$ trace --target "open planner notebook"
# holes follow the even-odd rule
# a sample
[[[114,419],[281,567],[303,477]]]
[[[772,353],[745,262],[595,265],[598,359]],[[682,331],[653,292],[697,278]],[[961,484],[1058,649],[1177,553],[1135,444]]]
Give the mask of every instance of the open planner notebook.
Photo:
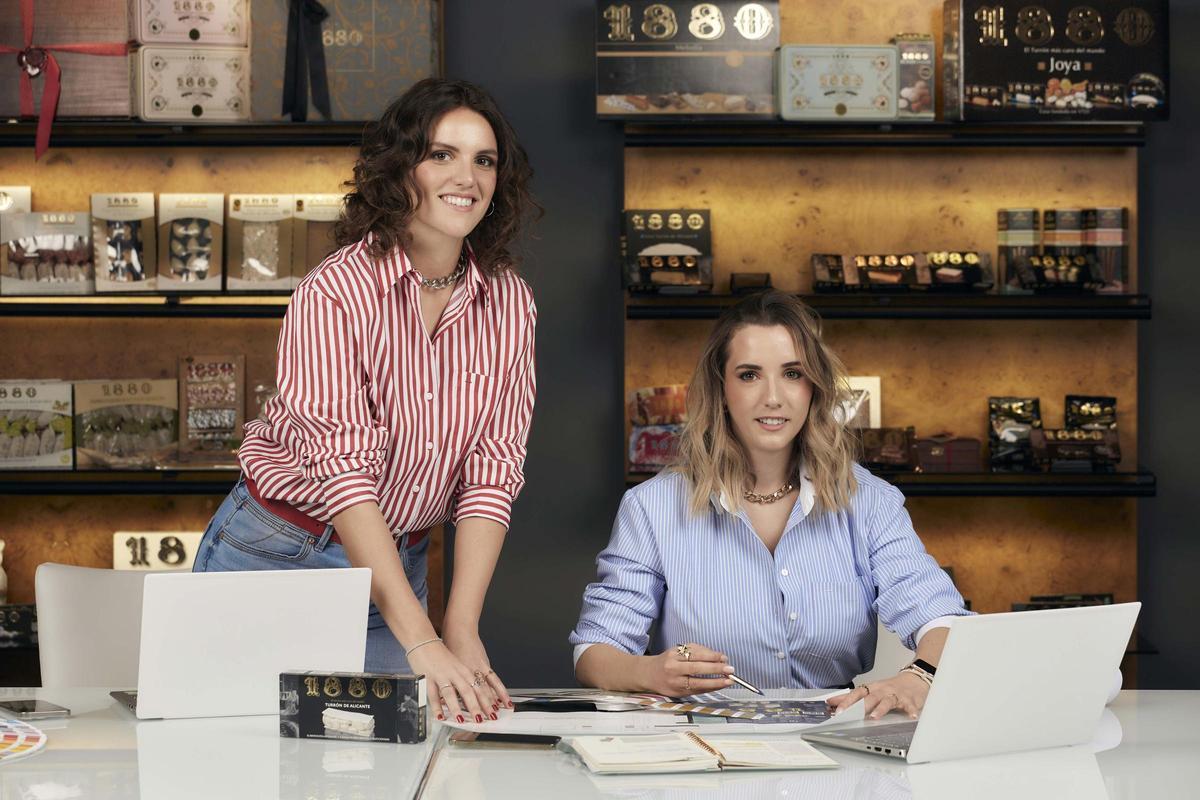
[[[703,738],[693,732],[681,733],[676,732],[660,735],[570,737],[564,741],[577,753],[593,773],[652,773],[713,771],[726,769],[741,770],[783,770],[838,767],[837,763],[803,741],[776,737],[753,739],[718,737]]]

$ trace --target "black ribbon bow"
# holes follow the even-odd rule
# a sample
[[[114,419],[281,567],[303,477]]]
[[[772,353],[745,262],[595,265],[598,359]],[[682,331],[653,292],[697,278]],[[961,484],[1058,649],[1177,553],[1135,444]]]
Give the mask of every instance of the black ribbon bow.
[[[322,38],[321,23],[329,17],[329,13],[319,0],[289,0],[289,7],[282,110],[283,115],[290,114],[292,121],[307,121],[309,86],[311,82],[313,105],[327,120],[332,118],[330,96]]]

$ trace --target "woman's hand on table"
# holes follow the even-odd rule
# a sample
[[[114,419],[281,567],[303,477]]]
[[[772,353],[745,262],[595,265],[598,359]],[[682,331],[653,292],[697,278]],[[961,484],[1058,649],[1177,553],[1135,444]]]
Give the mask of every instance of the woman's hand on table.
[[[640,664],[642,675],[641,683],[646,691],[672,697],[678,697],[704,693],[730,687],[733,682],[726,677],[710,678],[696,676],[733,674],[734,669],[728,665],[728,659],[724,654],[699,644],[689,643],[681,647],[673,647],[656,656],[644,656]]]
[[[496,718],[499,702],[487,679],[480,679],[476,672],[482,672],[473,668],[443,642],[435,641],[413,651],[407,658],[415,674],[425,674],[431,705],[439,719],[455,719],[459,722],[479,722]]]
[[[849,707],[865,697],[864,714],[867,718],[876,719],[893,710],[900,710],[913,719],[917,719],[925,703],[930,687],[924,680],[908,672],[903,672],[891,678],[857,687],[851,691],[828,699],[828,703],[836,713]]]
[[[487,702],[493,713],[503,707],[512,708],[512,701],[504,684],[492,668],[484,645],[479,637],[477,629],[468,629],[457,627],[448,622],[445,626],[443,637],[449,650],[468,668],[472,675],[471,681],[481,681],[476,691],[487,697]]]

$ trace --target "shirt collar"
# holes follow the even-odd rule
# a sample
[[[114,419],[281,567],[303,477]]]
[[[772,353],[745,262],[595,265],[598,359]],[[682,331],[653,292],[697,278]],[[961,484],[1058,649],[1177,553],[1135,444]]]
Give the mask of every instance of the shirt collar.
[[[397,246],[384,257],[378,264],[381,271],[382,296],[386,297],[401,280],[408,279],[419,282],[419,274],[401,247]],[[467,242],[468,256],[468,264],[463,280],[466,286],[468,299],[472,300],[481,292],[485,302],[489,304],[491,287],[474,255],[473,249]]]
[[[799,495],[793,510],[793,517],[798,510],[799,518],[788,520],[788,527],[810,514],[815,506],[815,488],[806,469],[802,467],[800,473]],[[723,511],[730,514],[734,514],[732,500],[724,493],[713,492],[710,496],[710,501],[718,511]]]

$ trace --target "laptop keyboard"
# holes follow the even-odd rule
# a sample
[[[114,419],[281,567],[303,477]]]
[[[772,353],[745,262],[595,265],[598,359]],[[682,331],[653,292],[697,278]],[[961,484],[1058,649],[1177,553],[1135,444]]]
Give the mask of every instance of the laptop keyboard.
[[[855,737],[859,741],[870,745],[897,748],[907,748],[911,743],[915,728],[913,724],[898,724],[892,725],[872,727],[870,733]]]

